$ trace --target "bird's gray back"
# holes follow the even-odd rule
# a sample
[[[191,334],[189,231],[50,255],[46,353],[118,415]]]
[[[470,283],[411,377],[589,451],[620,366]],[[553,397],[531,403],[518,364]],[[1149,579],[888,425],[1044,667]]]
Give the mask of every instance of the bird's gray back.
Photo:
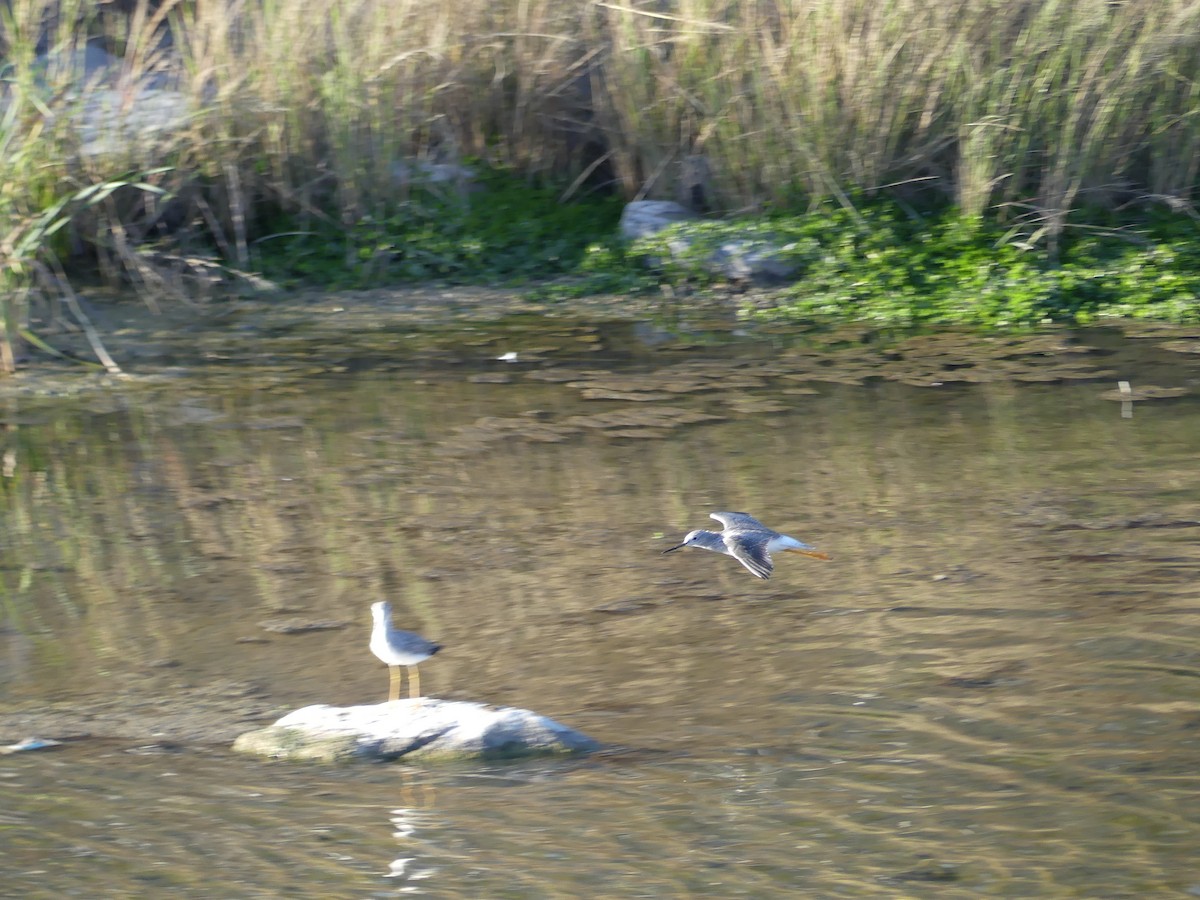
[[[389,642],[395,648],[414,655],[431,655],[440,649],[439,645],[413,632],[398,630],[392,630],[389,636]]]

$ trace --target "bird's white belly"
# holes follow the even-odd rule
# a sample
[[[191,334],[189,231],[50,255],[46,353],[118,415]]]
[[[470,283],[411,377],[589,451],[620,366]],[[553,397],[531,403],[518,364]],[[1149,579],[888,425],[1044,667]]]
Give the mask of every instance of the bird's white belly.
[[[790,549],[812,549],[810,545],[806,544],[786,535],[776,535],[769,540],[766,545],[769,552],[773,552]]]

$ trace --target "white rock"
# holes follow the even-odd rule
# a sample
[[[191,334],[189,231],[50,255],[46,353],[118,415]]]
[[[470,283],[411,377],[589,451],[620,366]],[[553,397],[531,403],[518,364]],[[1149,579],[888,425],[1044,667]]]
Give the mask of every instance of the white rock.
[[[627,241],[631,241],[652,235],[676,222],[694,220],[698,218],[696,214],[680,204],[670,201],[634,201],[624,206],[619,226],[620,235]]]
[[[794,279],[800,267],[785,257],[792,246],[759,237],[729,238],[708,251],[706,257],[690,262],[697,268],[733,281],[749,281],[763,283],[779,283]],[[636,201],[625,205],[620,224],[620,235],[629,242],[648,237],[673,224],[699,220],[698,216],[680,204],[668,201]],[[693,249],[697,239],[685,228],[677,231],[665,244],[674,261],[686,263],[690,257],[699,255]],[[656,256],[647,256],[644,261],[652,268],[662,268],[664,260]]]
[[[393,181],[398,184],[416,183],[431,185],[451,184],[472,187],[475,179],[475,172],[468,167],[451,163],[433,163],[423,160],[411,161],[400,160],[393,162],[391,169]]]
[[[794,277],[798,271],[798,266],[785,260],[782,255],[790,246],[780,246],[764,240],[734,239],[721,244],[708,259],[708,267],[732,280],[765,283],[784,282]]]
[[[581,753],[599,749],[600,745],[580,732],[524,709],[491,707],[481,703],[419,698],[353,707],[309,706],[288,714],[269,727],[240,735],[232,746],[235,750],[278,758],[334,760],[352,757],[430,759],[506,758],[531,755]]]
[[[83,144],[80,154],[86,157],[96,157],[119,154],[134,148],[144,150],[162,142],[170,142],[192,115],[192,103],[190,97],[182,92],[144,88],[137,91],[132,101],[125,92],[114,90],[94,90],[85,96],[82,112],[77,121]]]

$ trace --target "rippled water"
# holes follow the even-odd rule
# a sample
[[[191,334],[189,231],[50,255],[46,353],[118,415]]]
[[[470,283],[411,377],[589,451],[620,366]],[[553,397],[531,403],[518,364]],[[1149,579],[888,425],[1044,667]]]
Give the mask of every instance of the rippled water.
[[[227,346],[178,380],[124,385],[82,400],[11,400],[7,407],[0,621],[0,738],[12,742],[34,725],[81,737],[58,749],[0,760],[0,878],[13,896],[365,897],[407,893],[440,897],[915,896],[1156,896],[1200,894],[1200,544],[1198,356],[1097,332],[993,371],[941,350],[850,345],[827,357],[784,335],[691,334],[685,341],[647,327],[515,323],[454,329],[429,341],[379,334],[371,350],[326,347],[318,363],[291,347]],[[445,767],[276,764],[230,754],[229,737],[301,705],[384,700],[387,671],[366,652],[370,601],[391,598],[398,622],[446,645],[421,671],[429,694],[529,707],[587,732],[612,748],[594,758]],[[829,564],[785,555],[767,583],[711,552],[659,554],[716,509],[744,509],[832,554]],[[1183,397],[1122,405],[1101,395],[1120,379],[1192,390]],[[284,617],[349,623],[342,628],[283,635],[261,626]]]

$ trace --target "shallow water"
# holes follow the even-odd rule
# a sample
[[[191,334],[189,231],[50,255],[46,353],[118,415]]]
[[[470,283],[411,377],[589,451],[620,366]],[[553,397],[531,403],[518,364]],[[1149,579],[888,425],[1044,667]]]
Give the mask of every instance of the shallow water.
[[[516,320],[413,333],[399,329],[313,354],[303,334],[205,339],[174,379],[141,378],[81,398],[8,400],[0,581],[0,739],[47,721],[74,739],[58,750],[0,757],[0,879],[14,896],[387,896],[398,892],[440,897],[686,896],[1143,896],[1200,893],[1200,586],[1198,355],[1159,346],[1188,336],[1050,335],[1011,352],[937,336],[899,345],[848,338],[820,351],[794,335]],[[230,754],[229,738],[299,705],[382,701],[387,671],[366,652],[370,601],[391,598],[398,622],[447,646],[421,669],[427,693],[529,707],[592,734],[612,749],[588,759],[442,767],[276,764]],[[724,556],[696,551],[659,555],[716,509],[742,509],[831,553],[829,564],[786,555],[764,583]],[[1183,397],[1125,404],[1102,397],[1119,380],[1190,389]],[[282,635],[261,624],[293,617],[347,625]],[[245,719],[197,724],[187,710],[230,708]]]

